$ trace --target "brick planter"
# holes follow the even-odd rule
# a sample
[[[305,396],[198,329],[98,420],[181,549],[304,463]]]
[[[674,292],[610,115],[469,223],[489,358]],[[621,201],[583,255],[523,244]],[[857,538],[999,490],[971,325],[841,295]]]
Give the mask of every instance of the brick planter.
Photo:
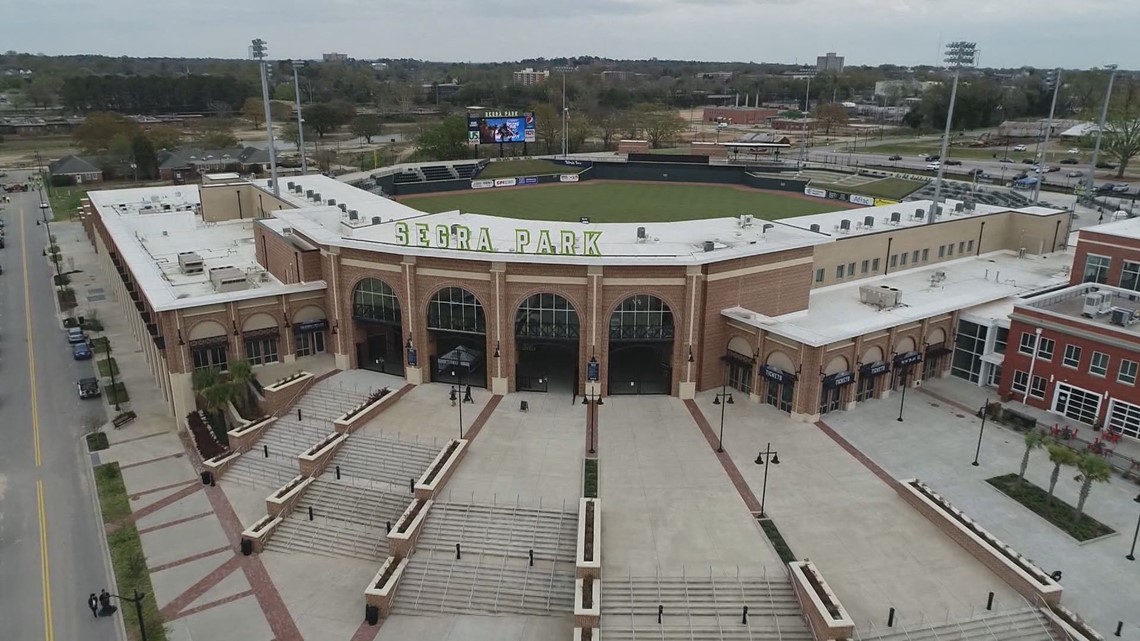
[[[348,437],[346,434],[333,433],[311,448],[298,456],[299,471],[303,475],[309,477],[319,476]]]
[[[274,422],[278,419],[274,417],[266,416],[231,430],[228,432],[229,442],[232,449],[243,453],[249,451],[260,437],[262,432]]]
[[[852,638],[854,631],[854,623],[837,598],[810,561],[789,563],[791,583],[804,616],[810,620],[814,641],[832,641]]]
[[[1055,606],[1061,599],[1062,587],[1040,568],[995,537],[919,480],[903,480],[895,487],[902,497],[936,526],[1032,603],[1039,598],[1048,605]]]
[[[253,553],[259,553],[263,551],[273,533],[277,527],[282,522],[282,518],[267,515],[259,520],[242,532],[241,539],[251,541]]]
[[[262,388],[262,395],[264,399],[262,410],[263,414],[276,416],[290,405],[314,384],[316,380],[313,374],[306,372],[300,372],[293,376],[284,378]]]
[[[390,612],[395,593],[396,587],[408,562],[407,559],[399,560],[390,556],[385,561],[377,573],[369,583],[365,591],[365,605],[376,606],[379,610],[380,617],[386,617]]]
[[[237,460],[241,453],[236,451],[233,451],[228,453],[222,454],[210,459],[203,461],[203,467],[213,473],[215,479],[220,479],[230,464]]]
[[[450,442],[436,457],[420,479],[414,485],[415,498],[424,500],[432,499],[454,472],[466,453],[469,441],[465,439],[455,439]]]
[[[581,628],[598,628],[600,621],[600,604],[601,582],[590,578],[579,578],[575,581],[574,626]]]
[[[266,511],[269,516],[283,518],[290,514],[298,501],[315,479],[308,478],[302,475],[298,475],[276,491],[266,498]]]
[[[339,433],[350,434],[363,425],[367,423],[381,413],[401,395],[393,392],[387,388],[384,388],[380,397],[375,400],[367,401],[363,404],[351,410],[333,421],[334,430]]]
[[[576,558],[576,578],[582,578],[601,579],[601,544],[600,503],[598,499],[582,498],[580,502],[578,516],[578,528]]]
[[[1060,638],[1072,641],[1105,641],[1105,638],[1082,621],[1079,616],[1058,604],[1049,608],[1040,608],[1046,616],[1050,627]]]
[[[392,530],[386,535],[391,555],[398,559],[404,559],[412,554],[428,513],[435,501],[415,499],[393,525]]]

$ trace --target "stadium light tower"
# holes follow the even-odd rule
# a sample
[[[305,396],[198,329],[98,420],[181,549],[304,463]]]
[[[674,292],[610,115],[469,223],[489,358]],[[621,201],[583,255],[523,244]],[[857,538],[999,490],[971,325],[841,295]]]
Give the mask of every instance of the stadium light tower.
[[[1041,186],[1046,174],[1045,169],[1045,162],[1048,145],[1050,141],[1051,132],[1057,99],[1061,85],[1061,79],[1062,73],[1060,69],[1053,69],[1046,77],[1046,85],[1052,87],[1053,92],[1050,110],[1045,132],[1043,145],[1038,164],[1039,169],[1034,191],[1033,203],[1038,205]]]
[[[297,121],[298,135],[298,145],[300,154],[301,166],[301,175],[307,175],[307,163],[303,132],[303,116],[299,90],[298,68],[306,65],[306,62],[302,60],[293,60],[291,65],[293,72],[295,99],[295,108]]]
[[[954,69],[954,75],[952,89],[939,158],[939,165],[935,185],[935,192],[930,214],[927,219],[927,225],[935,222],[936,214],[941,211],[941,191],[946,157],[948,150],[957,89],[961,68],[974,65],[977,57],[976,42],[955,41],[947,44],[945,62]]]
[[[251,57],[258,61],[260,69],[265,117],[268,136],[268,146],[270,161],[271,184],[274,195],[279,196],[279,190],[274,140],[272,124],[270,96],[268,86],[267,70],[266,65],[267,43],[259,38],[251,41],[250,51]]]
[[[1090,169],[1087,176],[1086,194],[1092,198],[1094,191],[1094,177],[1101,145],[1102,136],[1106,121],[1108,108],[1110,102],[1115,74],[1118,66],[1114,63],[1106,66],[1110,73],[1108,84],[1101,114],[1099,119],[1093,154],[1092,156]]]

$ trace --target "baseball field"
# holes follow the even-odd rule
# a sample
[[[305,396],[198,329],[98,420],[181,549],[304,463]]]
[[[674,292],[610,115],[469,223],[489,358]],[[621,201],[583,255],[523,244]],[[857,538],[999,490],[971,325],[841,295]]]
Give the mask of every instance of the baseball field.
[[[398,198],[402,202],[419,210],[431,213],[458,210],[469,213],[554,221],[576,221],[584,215],[598,222],[662,222],[752,214],[759,218],[774,219],[832,211],[844,207],[839,202],[813,199],[799,194],[762,191],[740,186],[599,181],[576,184],[560,184],[477,190]]]

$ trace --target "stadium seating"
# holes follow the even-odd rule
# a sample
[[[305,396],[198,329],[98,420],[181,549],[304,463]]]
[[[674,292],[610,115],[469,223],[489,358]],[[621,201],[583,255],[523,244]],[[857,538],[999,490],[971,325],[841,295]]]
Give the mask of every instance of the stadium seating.
[[[472,178],[480,167],[480,163],[469,163],[467,164],[457,164],[452,166],[452,168],[455,172],[457,178],[464,179],[468,179]]]
[[[429,181],[446,180],[451,180],[455,178],[447,166],[439,165],[421,167],[421,170],[425,180]]]

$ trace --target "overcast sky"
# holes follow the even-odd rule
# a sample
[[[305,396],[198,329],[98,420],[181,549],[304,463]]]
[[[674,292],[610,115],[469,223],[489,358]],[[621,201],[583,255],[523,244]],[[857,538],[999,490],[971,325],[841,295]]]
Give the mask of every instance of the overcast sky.
[[[647,58],[814,63],[815,56],[835,50],[851,64],[936,64],[940,59],[938,43],[959,40],[977,41],[983,66],[1022,66],[1086,68],[1115,62],[1125,68],[1140,68],[1140,2],[1133,0],[317,0],[146,2],[137,0],[32,0],[19,15],[0,26],[0,47],[34,53],[243,58],[252,37],[268,40],[272,58],[318,58],[322,52],[344,52],[357,59],[386,57],[462,61],[507,61],[525,58],[589,55],[617,58]]]

